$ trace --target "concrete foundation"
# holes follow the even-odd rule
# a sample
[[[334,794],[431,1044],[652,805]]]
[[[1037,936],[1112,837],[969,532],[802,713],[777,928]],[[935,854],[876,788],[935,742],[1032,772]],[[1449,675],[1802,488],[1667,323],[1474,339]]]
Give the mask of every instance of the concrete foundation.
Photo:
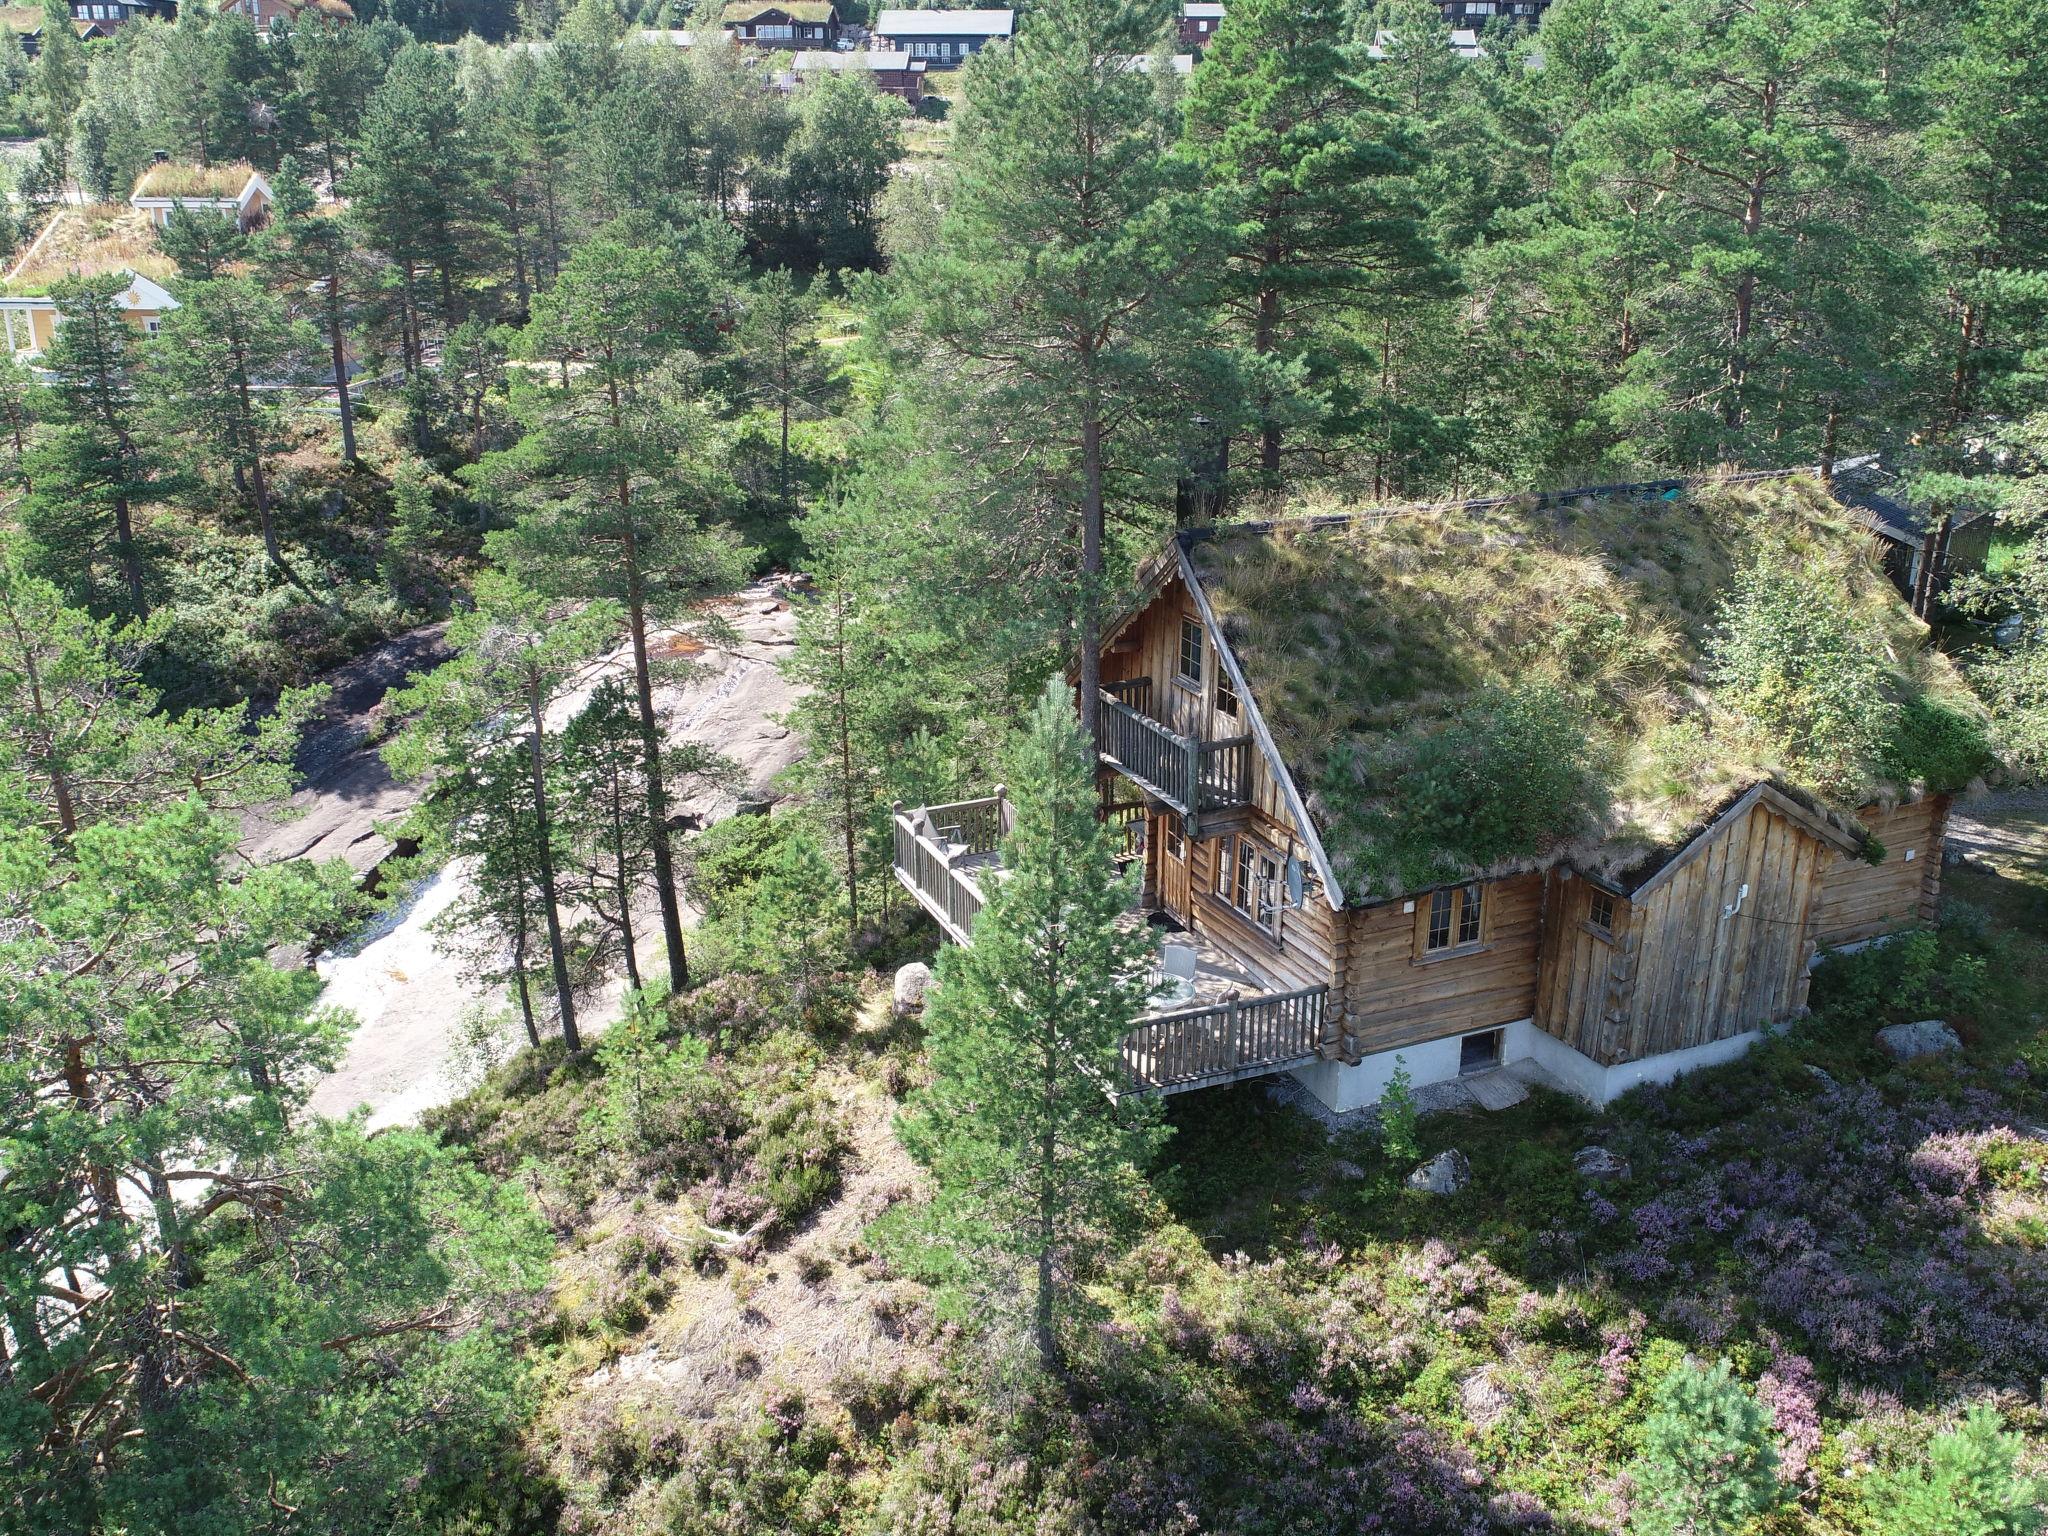
[[[1763,1037],[1763,1031],[1752,1031],[1696,1047],[1609,1066],[1603,1066],[1524,1019],[1501,1025],[1501,1066],[1530,1062],[1569,1091],[1599,1108],[1637,1086],[1669,1082],[1682,1074],[1736,1059]],[[1332,1112],[1345,1113],[1377,1104],[1398,1065],[1405,1068],[1415,1088],[1457,1079],[1464,1035],[1453,1035],[1369,1055],[1356,1064],[1321,1061],[1296,1069],[1292,1075]]]

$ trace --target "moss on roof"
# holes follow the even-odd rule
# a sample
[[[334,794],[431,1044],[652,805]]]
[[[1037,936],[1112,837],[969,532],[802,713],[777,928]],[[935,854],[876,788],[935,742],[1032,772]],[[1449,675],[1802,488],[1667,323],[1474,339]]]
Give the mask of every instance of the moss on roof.
[[[1907,759],[1887,748],[1832,761],[1828,742],[1791,745],[1733,699],[1740,691],[1710,663],[1714,636],[1743,573],[1772,560],[1833,600],[1889,707],[1920,720],[1925,700],[1946,700],[1964,722],[1977,718],[1966,689],[1877,566],[1871,536],[1810,477],[1699,486],[1669,496],[1616,494],[1547,507],[1533,497],[1502,506],[1400,511],[1225,530],[1191,545],[1190,557],[1280,754],[1288,764],[1348,897],[1355,901],[1563,860],[1616,879],[1653,868],[1734,793],[1767,777],[1841,811],[1897,788]]]
[[[40,32],[45,17],[40,7],[26,6],[0,6],[0,23],[16,33],[25,35]]]
[[[52,284],[69,275],[99,275],[123,270],[161,281],[175,274],[175,265],[163,254],[148,215],[123,203],[61,208],[5,279],[5,292],[14,295],[46,294]]]
[[[138,179],[131,194],[134,198],[159,197],[201,199],[237,199],[256,172],[247,161],[208,166],[172,162],[150,166]]]
[[[793,21],[815,24],[829,22],[835,14],[835,7],[827,0],[762,0],[762,3],[734,3],[726,5],[721,14],[722,24],[731,25],[750,20],[768,11],[778,11],[789,16]]]

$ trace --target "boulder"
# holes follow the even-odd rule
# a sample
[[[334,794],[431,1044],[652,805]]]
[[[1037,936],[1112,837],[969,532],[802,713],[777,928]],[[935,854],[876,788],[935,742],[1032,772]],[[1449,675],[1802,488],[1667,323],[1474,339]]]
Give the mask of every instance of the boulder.
[[[1630,1165],[1625,1159],[1602,1146],[1590,1146],[1575,1154],[1573,1162],[1575,1172],[1582,1178],[1595,1182],[1627,1180],[1630,1176]]]
[[[1944,1020],[1930,1019],[1915,1022],[1890,1025],[1876,1032],[1877,1043],[1896,1060],[1905,1061],[1932,1054],[1946,1054],[1960,1049],[1962,1041]]]
[[[921,962],[912,962],[899,968],[895,974],[892,995],[892,1014],[899,1019],[922,1013],[931,980],[930,968]]]
[[[1450,1149],[1418,1165],[1408,1176],[1407,1183],[1409,1188],[1436,1195],[1446,1195],[1456,1193],[1468,1184],[1471,1176],[1469,1161],[1460,1150]]]
[[[1355,1181],[1363,1180],[1366,1176],[1366,1170],[1356,1163],[1341,1158],[1333,1161],[1330,1166],[1330,1171],[1333,1176],[1346,1180]]]
[[[1823,1068],[1815,1064],[1805,1062],[1804,1069],[1823,1090],[1832,1089],[1838,1086],[1837,1080]]]

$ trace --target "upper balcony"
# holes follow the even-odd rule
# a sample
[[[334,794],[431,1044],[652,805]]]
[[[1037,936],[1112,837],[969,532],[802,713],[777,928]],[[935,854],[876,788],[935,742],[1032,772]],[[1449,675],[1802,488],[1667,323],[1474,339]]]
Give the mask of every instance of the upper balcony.
[[[1261,976],[1195,932],[1164,934],[1149,970],[1150,1005],[1121,1047],[1122,1079],[1115,1093],[1164,1094],[1227,1083],[1299,1066],[1322,1056],[1326,986],[1292,990]],[[994,796],[895,812],[895,876],[955,943],[967,944],[989,888],[1003,877],[999,845],[1015,819],[1000,786]]]
[[[1205,818],[1213,828],[1218,819],[1249,806],[1252,791],[1253,739],[1249,734],[1206,741],[1180,734],[1155,717],[1152,680],[1145,677],[1104,685],[1100,694],[1100,743],[1102,760],[1182,816],[1188,837],[1201,838]]]

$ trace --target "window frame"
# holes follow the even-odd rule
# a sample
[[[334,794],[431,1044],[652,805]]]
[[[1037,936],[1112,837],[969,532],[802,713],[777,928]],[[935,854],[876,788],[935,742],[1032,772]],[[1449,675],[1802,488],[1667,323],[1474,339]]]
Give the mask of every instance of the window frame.
[[[1472,881],[1460,885],[1439,887],[1414,899],[1415,920],[1412,961],[1420,964],[1484,952],[1490,948],[1494,902],[1490,893],[1490,881]],[[1440,931],[1444,942],[1432,942]]]
[[[1227,670],[1219,667],[1216,672],[1214,706],[1217,712],[1234,720],[1241,719],[1241,700]]]
[[[1589,890],[1589,898],[1585,926],[1597,937],[1612,942],[1616,936],[1617,897],[1613,893],[1593,885]],[[1600,912],[1604,905],[1605,910],[1604,919]]]
[[[1181,627],[1175,662],[1174,680],[1177,684],[1198,691],[1203,686],[1207,647],[1205,631],[1200,618],[1183,613],[1181,617]],[[1193,658],[1194,671],[1188,671],[1191,650]]]
[[[1285,866],[1282,855],[1248,833],[1231,833],[1219,838],[1213,894],[1222,906],[1277,944],[1281,941],[1285,898],[1280,888]]]

